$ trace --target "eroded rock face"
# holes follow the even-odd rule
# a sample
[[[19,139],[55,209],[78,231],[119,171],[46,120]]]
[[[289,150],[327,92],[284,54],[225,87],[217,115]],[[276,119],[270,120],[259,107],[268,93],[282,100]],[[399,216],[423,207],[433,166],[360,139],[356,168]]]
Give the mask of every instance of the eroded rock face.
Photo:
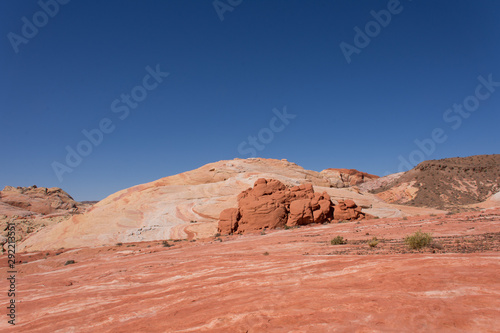
[[[273,229],[287,226],[291,227],[306,224],[328,222],[334,219],[343,220],[362,219],[365,215],[353,200],[341,201],[338,208],[334,206],[327,192],[315,193],[312,184],[304,184],[292,187],[288,187],[277,180],[260,178],[255,182],[254,187],[246,190],[238,195],[238,208],[232,208],[223,210],[220,215],[218,227],[218,231],[223,234],[242,233],[264,229]]]

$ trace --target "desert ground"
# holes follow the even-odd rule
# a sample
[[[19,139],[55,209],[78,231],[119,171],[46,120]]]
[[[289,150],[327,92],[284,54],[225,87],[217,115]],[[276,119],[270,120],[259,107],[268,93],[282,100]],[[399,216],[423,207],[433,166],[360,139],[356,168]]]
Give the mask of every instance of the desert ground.
[[[421,202],[433,197],[426,193],[437,177],[433,166],[447,162],[426,163],[423,168],[382,178],[347,169],[329,169],[320,173],[305,170],[287,161],[256,159],[217,162],[199,169],[121,191],[98,203],[77,203],[61,189],[9,187],[0,192],[2,223],[14,223],[20,232],[16,236],[18,251],[15,256],[16,280],[16,326],[0,320],[0,331],[41,332],[498,332],[500,312],[500,201],[495,163],[490,177],[481,169],[481,180],[473,182],[466,162],[453,160],[453,181],[443,182],[447,195],[434,205]],[[237,215],[240,228],[222,233],[223,211],[228,209]],[[432,237],[423,247],[412,247],[407,237],[420,232]],[[9,276],[8,253],[4,237],[1,276]],[[279,209],[286,213],[277,224],[261,224]],[[307,204],[296,213],[290,200],[298,200]],[[351,208],[342,208],[348,201],[355,201]],[[468,170],[463,174],[458,163]],[[328,204],[320,207],[314,200]]]
[[[195,241],[139,242],[110,246],[23,253],[19,257],[19,323],[15,329],[27,332],[326,332],[365,332],[382,331],[405,332],[496,332],[500,316],[500,209],[491,209],[481,212],[414,217],[404,220],[393,218],[308,226],[286,230],[273,230],[262,233],[204,238]],[[402,238],[420,229],[432,233],[436,244],[423,250],[409,250]],[[330,240],[340,235],[347,240],[347,244],[331,245]],[[375,248],[366,244],[376,236],[380,243]],[[2,321],[2,330],[8,328]]]

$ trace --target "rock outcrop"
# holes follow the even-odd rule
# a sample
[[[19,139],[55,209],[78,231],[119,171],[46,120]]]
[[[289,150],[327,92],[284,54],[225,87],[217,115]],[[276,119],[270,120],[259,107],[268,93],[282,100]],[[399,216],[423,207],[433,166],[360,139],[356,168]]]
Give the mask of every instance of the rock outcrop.
[[[322,171],[321,170],[321,174],[330,179],[332,186],[337,188],[348,187],[360,184],[370,180],[374,180],[380,177],[378,176],[359,171],[355,169],[335,168],[330,168]]]
[[[0,193],[0,214],[10,216],[14,215],[23,216],[27,216],[35,214],[40,214],[45,215],[60,212],[65,212],[76,211],[78,207],[77,202],[71,196],[61,189],[56,187],[51,188],[39,187],[35,185],[28,187],[18,187],[6,186]]]
[[[335,206],[326,192],[320,193],[315,193],[312,184],[305,184],[289,187],[277,180],[260,178],[255,183],[253,188],[249,188],[238,195],[238,208],[231,208],[223,210],[220,215],[218,227],[218,232],[223,234],[242,233],[264,229],[272,229],[317,223],[329,222],[333,220],[351,220],[364,218],[366,214],[351,200],[341,201]]]
[[[362,212],[362,208],[355,204],[354,200],[347,200],[341,201],[335,207],[333,218],[336,220],[353,220],[366,217],[368,218],[372,218],[372,216]]]

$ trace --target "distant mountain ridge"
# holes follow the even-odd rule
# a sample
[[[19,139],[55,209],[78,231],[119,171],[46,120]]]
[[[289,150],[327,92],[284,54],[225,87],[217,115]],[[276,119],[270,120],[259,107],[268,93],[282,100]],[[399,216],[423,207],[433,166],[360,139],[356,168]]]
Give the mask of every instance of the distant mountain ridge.
[[[371,193],[377,194],[380,198],[387,202],[423,207],[433,207],[444,209],[460,205],[468,205],[483,202],[496,193],[500,191],[500,154],[481,155],[425,161],[419,164],[413,169],[401,174],[390,182],[378,187],[372,188]],[[361,188],[370,188],[370,183],[364,183]]]

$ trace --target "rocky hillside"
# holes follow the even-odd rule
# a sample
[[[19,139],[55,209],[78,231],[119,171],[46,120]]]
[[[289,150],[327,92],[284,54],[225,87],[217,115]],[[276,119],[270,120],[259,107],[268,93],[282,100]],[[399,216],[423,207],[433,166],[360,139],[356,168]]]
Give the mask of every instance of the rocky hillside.
[[[0,193],[0,248],[5,244],[8,231],[6,228],[7,222],[16,222],[16,242],[20,242],[33,233],[49,225],[55,224],[66,219],[71,215],[82,212],[91,205],[76,202],[70,195],[61,189],[56,187],[51,188],[39,187],[34,185],[29,187],[18,187],[6,186]]]
[[[63,212],[76,211],[78,208],[78,204],[71,196],[61,189],[56,187],[51,188],[39,187],[34,185],[29,187],[18,187],[6,186],[0,193],[0,214],[8,216],[16,215],[21,216],[28,216],[36,214],[46,215],[58,212]]]
[[[480,203],[500,191],[500,154],[493,155],[480,155],[461,158],[450,158],[438,160],[424,161],[411,170],[397,177],[392,181],[370,191],[387,202],[425,207],[450,208],[458,206]],[[362,187],[369,188],[371,183],[365,183]]]

